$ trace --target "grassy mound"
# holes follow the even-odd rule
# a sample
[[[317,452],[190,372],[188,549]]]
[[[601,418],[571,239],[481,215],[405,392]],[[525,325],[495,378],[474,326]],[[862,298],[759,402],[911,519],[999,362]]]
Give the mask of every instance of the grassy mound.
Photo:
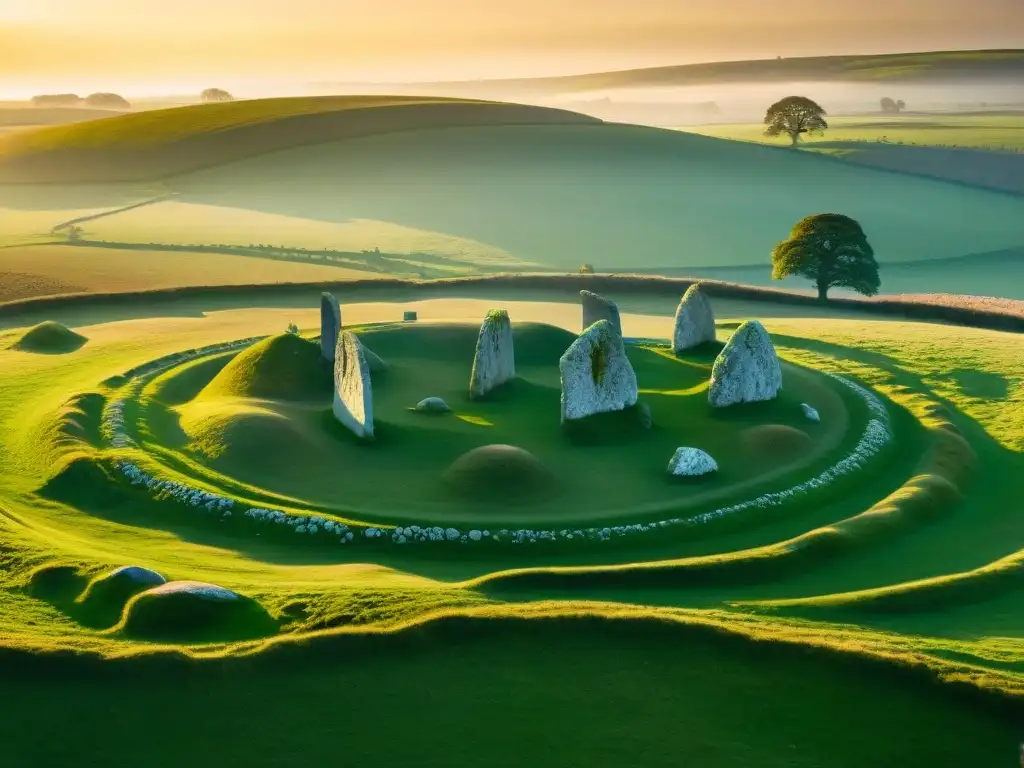
[[[137,594],[163,582],[155,577],[159,575],[141,568],[126,567],[103,573],[91,580],[76,600],[76,617],[84,623],[91,626],[109,626],[117,622],[128,600]]]
[[[451,492],[462,497],[489,503],[527,502],[555,491],[556,482],[554,474],[532,453],[516,446],[506,445],[486,445],[472,450],[456,459],[443,475],[443,480]]]
[[[221,641],[247,639],[269,636],[277,631],[277,623],[258,602],[219,587],[198,582],[169,582],[164,585],[146,590],[132,598],[126,605],[117,631],[134,638],[153,640],[204,641]]]
[[[764,424],[744,430],[739,437],[747,455],[756,460],[772,463],[783,463],[801,458],[813,450],[814,441],[806,432],[791,426],[776,424]]]
[[[434,127],[501,124],[596,123],[596,119],[557,109],[476,100],[386,96],[343,96],[265,99],[198,105],[125,114],[105,119],[17,133],[0,139],[0,182],[63,182],[124,181],[160,178],[299,146],[375,134]]]
[[[54,321],[46,321],[27,330],[14,344],[12,348],[22,351],[43,354],[63,354],[75,351],[83,346],[89,339],[71,330],[62,324]]]
[[[54,423],[57,434],[57,442],[62,444],[99,446],[100,442],[100,424],[105,398],[101,393],[92,392],[77,394],[68,399],[57,412]]]
[[[322,359],[319,345],[294,334],[285,333],[268,338],[241,352],[230,362],[202,389],[198,399],[229,397],[266,399],[299,400],[321,397],[331,392],[332,376],[330,364]]]

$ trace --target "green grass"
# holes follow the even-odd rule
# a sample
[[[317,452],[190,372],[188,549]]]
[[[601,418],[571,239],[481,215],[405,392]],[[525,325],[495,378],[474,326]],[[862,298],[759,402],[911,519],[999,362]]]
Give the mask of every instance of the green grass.
[[[841,163],[827,158],[641,127],[560,125],[483,127],[406,132],[290,150],[181,177],[170,183],[179,196],[169,201],[84,223],[89,239],[128,242],[275,244],[356,251],[373,249],[452,274],[493,271],[574,270],[587,261],[600,272],[686,272],[756,265],[809,210],[839,210],[860,220],[884,268],[896,262],[923,262],[1020,247],[1024,199]],[[924,270],[905,277],[893,289],[927,291],[954,281]],[[974,292],[1001,295],[1008,278],[994,265],[974,277]],[[616,157],[615,184],[608,184],[605,163]],[[974,224],[970,229],[958,225],[967,214]],[[734,227],[735,216],[743,215],[744,227]],[[810,200],[803,192],[810,186],[817,190]],[[761,280],[769,275],[766,255]]]
[[[836,142],[875,142],[932,147],[952,147],[1019,152],[1024,151],[1024,111],[1019,115],[995,114],[915,114],[844,117],[829,117],[829,129],[821,135],[813,135],[803,139],[807,147]],[[684,130],[719,138],[783,145],[790,143],[787,137],[775,138],[765,137],[763,124],[724,124],[693,127]],[[856,153],[856,147],[841,151]]]
[[[321,361],[317,344],[284,334],[257,344],[224,367],[195,400],[177,407],[178,420],[154,397],[139,415],[142,444],[183,448],[185,453],[175,465],[196,460],[208,466],[211,481],[220,473],[271,494],[305,499],[345,518],[358,514],[380,523],[470,524],[481,529],[523,523],[547,526],[578,523],[585,518],[613,522],[651,516],[656,508],[664,518],[750,492],[766,482],[785,487],[793,476],[806,474],[811,466],[826,465],[849,446],[842,430],[855,431],[858,420],[848,416],[844,400],[829,381],[788,366],[786,394],[771,403],[718,413],[707,406],[706,382],[711,358],[706,353],[676,361],[666,352],[636,348],[630,354],[656,426],[649,432],[612,423],[590,429],[602,433],[601,440],[585,440],[586,449],[573,447],[580,441],[558,426],[559,396],[558,360],[574,336],[548,325],[514,324],[518,379],[481,400],[471,400],[467,385],[479,325],[414,325],[357,330],[360,340],[387,362],[387,370],[373,380],[376,445],[370,449],[323,428],[332,395],[329,365]],[[557,475],[560,493],[528,504],[505,504],[502,494],[492,494],[489,503],[450,497],[442,479],[447,469],[469,450],[491,444],[512,444],[528,450]],[[719,458],[720,470],[714,479],[683,490],[667,481],[664,470],[682,435],[690,433],[689,442]],[[774,447],[744,440],[749,428],[772,424],[809,432],[807,451],[779,460]],[[441,396],[455,412],[446,418],[426,419],[409,408],[427,396]],[[824,425],[808,427],[797,404],[814,401],[826,416]],[[324,466],[359,467],[358,473],[347,473],[344,498],[338,498],[336,477]],[[618,472],[596,477],[590,470],[596,464],[618,463]],[[403,467],[402,483],[389,482],[396,464]]]
[[[6,688],[0,728],[9,759],[30,764],[73,764],[87,741],[111,764],[179,765],[200,751],[209,763],[243,759],[250,765],[310,764],[344,758],[354,764],[429,765],[678,765],[681,753],[701,765],[1010,765],[1017,748],[1024,681],[1020,500],[1024,450],[1024,360],[1020,335],[954,326],[830,317],[786,318],[787,307],[761,304],[757,310],[786,361],[854,377],[887,397],[895,442],[873,467],[793,506],[746,515],[679,539],[636,541],[585,554],[568,549],[503,551],[321,546],[213,520],[116,485],[97,435],[104,399],[138,394],[155,462],[173,459],[173,410],[234,402],[294,416],[303,401],[255,399],[247,383],[263,379],[260,363],[312,343],[278,335],[290,321],[313,333],[320,318],[316,293],[305,304],[259,297],[232,307],[191,299],[153,309],[57,309],[51,318],[90,340],[66,355],[38,355],[9,348],[31,323],[14,318],[0,337],[0,615]],[[531,411],[549,402],[557,425],[557,405],[543,385],[569,334],[536,323],[549,322],[578,330],[579,306],[519,302],[508,299],[415,304],[421,317],[463,321],[357,328],[363,341],[389,363],[375,387],[382,422],[473,435],[501,429],[503,443],[544,423]],[[82,598],[111,567],[150,566],[171,579],[213,582],[255,600],[278,629],[243,617],[209,634],[183,632],[173,606],[130,635],[131,594],[111,594],[90,613]],[[668,433],[663,447],[706,439],[711,427],[695,407],[710,358],[673,360],[656,349],[629,350],[656,420]],[[505,306],[515,323],[518,370],[528,384],[476,405],[465,393],[479,321],[494,306]],[[164,354],[257,333],[272,337],[247,354],[192,363],[116,392],[118,373]],[[416,482],[416,464],[446,462],[420,451],[385,469],[377,458],[409,447],[383,439],[354,461],[331,461],[335,490],[368,469],[378,485]],[[821,422],[848,441],[864,420],[857,398],[810,375],[806,391],[786,366],[787,398],[838,397]],[[674,302],[623,300],[623,325],[629,335],[667,336]],[[312,459],[271,438],[254,456],[252,487]],[[608,477],[611,454],[596,446],[582,475],[602,497],[640,488]],[[353,303],[340,296],[347,325],[401,317],[403,306]],[[407,411],[415,395],[444,395],[456,413],[431,418]],[[558,577],[515,584],[500,571],[552,568]],[[745,315],[714,299],[723,337]],[[762,419],[743,414],[716,427],[736,437]],[[42,710],[67,714],[58,740]],[[217,378],[232,385],[221,395],[199,394]],[[168,471],[203,472],[202,463],[181,461]],[[560,474],[578,471],[561,459],[548,461]],[[309,421],[301,429],[321,435],[322,422]],[[305,495],[281,506],[301,511]],[[646,581],[623,575],[648,568]]]
[[[102,119],[0,136],[0,182],[105,182],[153,180],[303,144],[312,144],[357,136],[435,126],[551,122],[590,123],[593,119],[560,110],[472,100],[384,95],[262,99],[197,105],[124,114]]]

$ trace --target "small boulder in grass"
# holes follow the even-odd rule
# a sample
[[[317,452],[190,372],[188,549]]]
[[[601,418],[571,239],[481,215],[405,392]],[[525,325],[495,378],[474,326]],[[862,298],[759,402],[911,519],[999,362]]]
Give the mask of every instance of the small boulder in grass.
[[[806,419],[817,423],[821,421],[818,411],[807,403],[801,403],[800,407]]]
[[[441,397],[427,397],[419,402],[415,407],[415,411],[432,414],[441,414],[450,413],[451,409]]]
[[[690,447],[678,447],[669,463],[667,470],[670,475],[677,477],[697,477],[718,471],[718,465],[712,457],[701,449]]]

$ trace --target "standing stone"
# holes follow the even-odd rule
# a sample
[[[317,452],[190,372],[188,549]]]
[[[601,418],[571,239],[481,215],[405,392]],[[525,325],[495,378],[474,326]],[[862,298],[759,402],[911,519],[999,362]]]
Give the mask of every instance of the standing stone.
[[[589,326],[569,347],[559,361],[561,384],[561,422],[587,417],[599,413],[623,410],[636,404],[638,396],[638,385],[636,375],[626,355],[622,337],[609,320],[603,319]]]
[[[669,474],[681,477],[695,477],[718,471],[718,466],[715,460],[703,450],[692,447],[679,447],[670,460],[667,470]]]
[[[360,438],[372,438],[374,433],[372,389],[369,366],[360,341],[352,332],[342,331],[338,338],[334,359],[334,390],[333,413],[338,420]]]
[[[470,388],[470,398],[477,398],[515,378],[515,366],[512,327],[507,311],[495,309],[488,312],[481,326],[478,337],[471,375]]]
[[[782,375],[780,363],[768,333],[760,322],[752,320],[745,322],[736,330],[714,362],[709,389],[709,404],[714,407],[724,407],[739,403],[773,400],[782,386]]]
[[[403,311],[403,322],[412,322],[417,320],[417,311]]]
[[[688,288],[681,300],[675,313],[672,349],[677,354],[685,350],[716,340],[716,332],[714,314],[709,300],[700,287],[698,282]]]
[[[821,422],[820,415],[815,408],[806,403],[801,403],[800,407],[805,418],[813,422]]]
[[[336,298],[331,293],[323,292],[321,299],[321,351],[324,358],[329,361],[334,361],[337,342],[341,327],[341,313],[340,306]]]
[[[582,313],[582,330],[585,331],[595,323],[601,320],[608,320],[617,334],[622,335],[621,323],[619,309],[615,303],[587,290],[580,290]]]

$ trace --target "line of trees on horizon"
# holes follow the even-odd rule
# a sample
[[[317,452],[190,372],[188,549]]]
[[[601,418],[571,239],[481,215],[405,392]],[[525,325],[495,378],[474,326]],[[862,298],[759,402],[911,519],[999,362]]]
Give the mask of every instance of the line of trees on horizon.
[[[131,109],[132,105],[126,98],[114,93],[97,92],[83,98],[76,94],[45,94],[32,97],[31,102],[35,107],[77,107],[81,106],[100,109],[123,110]]]

